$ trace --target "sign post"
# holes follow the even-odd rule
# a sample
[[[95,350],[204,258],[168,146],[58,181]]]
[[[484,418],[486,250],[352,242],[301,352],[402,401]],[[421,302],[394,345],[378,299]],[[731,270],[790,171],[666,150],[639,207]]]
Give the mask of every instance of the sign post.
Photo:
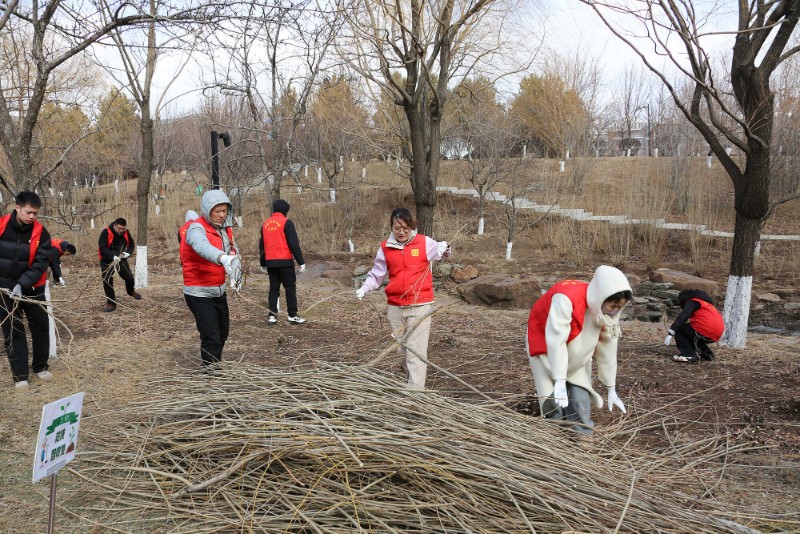
[[[36,446],[33,469],[33,482],[35,483],[47,476],[51,477],[48,529],[48,534],[53,532],[56,490],[56,476],[58,471],[74,458],[76,451],[79,425],[81,416],[84,393],[80,392],[44,406]]]

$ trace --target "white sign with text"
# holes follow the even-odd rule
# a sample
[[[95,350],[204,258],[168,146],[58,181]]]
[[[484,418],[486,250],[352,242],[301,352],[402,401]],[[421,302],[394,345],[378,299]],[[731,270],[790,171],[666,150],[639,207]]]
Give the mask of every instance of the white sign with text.
[[[84,393],[80,392],[44,406],[36,447],[33,471],[33,483],[55,473],[74,458],[77,446],[78,432],[82,410]]]

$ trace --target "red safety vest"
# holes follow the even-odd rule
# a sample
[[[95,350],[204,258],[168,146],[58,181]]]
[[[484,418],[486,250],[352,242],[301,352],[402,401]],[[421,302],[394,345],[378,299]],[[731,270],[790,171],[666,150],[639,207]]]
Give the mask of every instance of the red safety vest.
[[[111,229],[107,227],[106,229],[108,242],[107,244],[108,248],[110,248],[114,238],[115,232]],[[130,243],[129,236],[129,232],[127,229],[123,235],[126,243],[126,250]],[[101,253],[100,248],[98,248],[98,258],[102,261],[102,257]]]
[[[385,291],[389,305],[405,306],[429,303],[434,300],[432,277],[430,262],[427,257],[426,238],[423,234],[418,234],[401,249],[387,247],[385,240],[381,245],[386,261],[389,279]]]
[[[557,294],[562,294],[568,297],[572,304],[572,319],[570,323],[570,332],[567,344],[579,335],[583,327],[587,305],[586,297],[588,288],[588,282],[573,280],[565,280],[555,284],[535,302],[531,310],[527,325],[529,354],[534,356],[547,354],[547,346],[545,334],[545,330],[553,296]]]
[[[292,260],[293,256],[287,242],[284,229],[287,217],[280,212],[276,212],[262,224],[262,231],[265,260]]]
[[[225,284],[225,270],[223,266],[209,261],[197,254],[191,246],[187,244],[185,237],[189,224],[198,223],[204,227],[209,243],[216,248],[223,249],[223,240],[217,229],[203,217],[190,221],[181,228],[182,239],[179,247],[180,259],[183,271],[184,286],[200,286],[204,287],[219,286]],[[233,232],[231,227],[226,227],[226,232],[229,240],[233,245]]]
[[[37,252],[41,237],[43,226],[36,220],[34,220],[32,233],[29,245],[29,256],[28,263],[29,267],[32,266]],[[1,217],[0,218],[0,237],[5,231],[11,216],[11,214]],[[47,280],[47,272],[46,269],[42,276],[32,287],[39,287],[44,285]]]
[[[700,308],[691,315],[689,321],[693,329],[699,334],[716,342],[721,338],[724,331],[724,321],[722,316],[718,310],[710,303],[698,298],[693,298],[692,300],[700,304]]]
[[[58,250],[60,255],[63,255],[64,252],[61,247],[61,243],[64,241],[61,239],[55,238],[51,238],[51,245]]]

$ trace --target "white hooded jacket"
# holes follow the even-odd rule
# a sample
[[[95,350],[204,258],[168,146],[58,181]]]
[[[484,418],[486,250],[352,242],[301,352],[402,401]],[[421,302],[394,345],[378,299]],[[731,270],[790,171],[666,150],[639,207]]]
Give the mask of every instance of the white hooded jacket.
[[[602,398],[591,387],[590,370],[588,364],[594,355],[597,362],[599,380],[607,387],[615,386],[617,366],[617,343],[620,335],[619,324],[620,313],[612,317],[602,314],[601,308],[606,299],[615,293],[631,290],[628,280],[620,270],[609,266],[599,266],[587,288],[587,307],[581,332],[567,344],[571,329],[572,303],[566,295],[556,294],[552,299],[545,328],[547,355],[530,356],[532,369],[540,404],[552,394],[556,380],[563,379],[592,393],[598,407],[602,406]]]

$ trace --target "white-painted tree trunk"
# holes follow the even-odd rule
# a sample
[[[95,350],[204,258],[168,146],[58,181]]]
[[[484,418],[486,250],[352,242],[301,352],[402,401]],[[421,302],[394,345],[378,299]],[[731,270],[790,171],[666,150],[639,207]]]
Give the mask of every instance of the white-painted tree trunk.
[[[321,168],[317,168],[317,181],[320,185],[322,183],[322,179]]]
[[[565,170],[565,161],[559,161],[559,172],[562,172],[562,174]]]
[[[49,279],[45,285],[46,310],[48,314],[49,347],[49,358],[54,361],[57,357],[57,343],[55,323],[52,313],[53,311],[51,299],[50,284]]]
[[[723,312],[725,331],[719,344],[733,348],[744,348],[746,344],[752,286],[752,277],[729,276]]]
[[[161,213],[161,206],[157,204],[156,204],[155,208],[155,212],[158,217]]]
[[[148,261],[147,246],[137,246],[136,249],[135,278],[135,288],[144,288],[148,287]]]
[[[363,167],[362,168],[361,176],[363,180],[364,179],[366,175],[366,169],[367,168]]]
[[[659,149],[658,148],[654,148],[653,151],[653,157],[658,158],[659,153]]]
[[[115,179],[114,184],[114,188],[116,193],[119,193],[119,180],[117,179]]]
[[[330,195],[330,202],[332,203],[336,203],[336,190],[331,188],[329,193]]]
[[[565,160],[571,159],[570,158],[570,151],[568,150],[566,151]]]
[[[308,179],[308,165],[305,165],[304,168],[304,178]]]
[[[757,241],[755,246],[754,249],[754,256],[760,256],[761,244],[760,240],[758,241]]]
[[[512,261],[512,254],[513,242],[507,242],[506,249],[506,260],[510,261],[511,259]]]
[[[527,154],[527,144],[523,145],[522,158],[525,159]]]
[[[303,186],[297,186],[297,193],[298,195],[302,195],[303,188],[301,187]]]
[[[712,166],[712,156],[707,156],[706,164],[707,168],[711,168]]]
[[[243,216],[235,216],[234,219],[238,227],[243,227]]]
[[[354,246],[354,242],[353,244],[352,240],[348,239],[348,244],[350,253],[354,253],[355,249]]]
[[[90,220],[90,227],[91,229],[95,229],[95,220],[96,219],[92,218]]]
[[[478,228],[477,235],[483,235],[484,233],[484,224],[485,222],[483,217],[480,217],[478,223]]]

